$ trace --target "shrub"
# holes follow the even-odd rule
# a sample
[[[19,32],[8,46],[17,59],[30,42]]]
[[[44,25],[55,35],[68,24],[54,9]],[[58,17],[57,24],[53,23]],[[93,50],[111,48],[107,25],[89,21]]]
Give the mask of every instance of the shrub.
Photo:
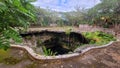
[[[90,40],[90,44],[99,44],[97,45],[105,44],[109,43],[111,41],[115,41],[116,40],[114,36],[112,34],[108,34],[101,31],[97,31],[95,32],[86,32],[82,33],[86,38]]]

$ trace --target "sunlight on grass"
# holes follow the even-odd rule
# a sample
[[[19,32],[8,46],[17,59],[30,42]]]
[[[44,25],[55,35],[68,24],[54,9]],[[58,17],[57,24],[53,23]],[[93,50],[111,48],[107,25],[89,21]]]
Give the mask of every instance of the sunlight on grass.
[[[6,51],[2,49],[0,49],[0,62],[2,62],[5,58],[9,57],[10,53],[9,54],[10,50],[9,49]]]

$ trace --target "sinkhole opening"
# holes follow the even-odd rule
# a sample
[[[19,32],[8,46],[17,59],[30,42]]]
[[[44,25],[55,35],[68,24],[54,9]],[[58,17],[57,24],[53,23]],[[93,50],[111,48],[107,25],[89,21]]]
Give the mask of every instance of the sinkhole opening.
[[[79,47],[84,44],[88,44],[89,42],[89,40],[85,38],[82,34],[75,32],[66,33],[68,32],[61,32],[51,31],[43,30],[45,31],[35,32],[29,32],[21,34],[21,35],[23,39],[23,43],[28,46],[32,48],[37,54],[50,56],[57,55],[61,55],[66,54],[73,53],[75,49]]]

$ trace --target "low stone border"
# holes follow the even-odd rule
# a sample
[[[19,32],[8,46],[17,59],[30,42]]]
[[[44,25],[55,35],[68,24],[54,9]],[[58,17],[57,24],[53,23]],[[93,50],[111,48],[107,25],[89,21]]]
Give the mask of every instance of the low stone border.
[[[63,59],[73,57],[78,56],[92,49],[101,48],[106,47],[114,43],[115,42],[117,41],[111,41],[111,42],[105,45],[92,47],[87,48],[81,51],[81,53],[75,53],[62,55],[52,56],[38,55],[40,54],[35,53],[33,49],[27,46],[24,46],[20,45],[22,46],[19,45],[11,44],[11,48],[15,48],[22,49],[28,52],[28,56],[29,54],[31,58],[32,56],[33,59],[40,60],[55,59]],[[118,39],[118,41],[119,41],[119,40]]]

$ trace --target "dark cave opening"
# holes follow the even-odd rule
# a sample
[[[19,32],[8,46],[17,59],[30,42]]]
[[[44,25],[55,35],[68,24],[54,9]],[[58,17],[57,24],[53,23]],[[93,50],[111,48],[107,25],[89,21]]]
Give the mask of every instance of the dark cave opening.
[[[88,44],[89,42],[89,40],[85,38],[82,34],[75,32],[70,32],[70,33],[68,36],[65,32],[61,32],[49,31],[41,31],[39,32],[30,32],[21,34],[21,36],[22,36],[24,40],[31,40],[29,41],[33,42],[33,35],[34,37],[34,42],[35,40],[34,44],[36,41],[36,49],[42,47],[42,51],[44,52],[43,47],[44,46],[47,52],[48,49],[49,50],[53,53],[55,53],[55,55],[59,55],[66,54],[73,52],[74,50],[75,49],[83,44]],[[40,49],[39,51],[41,51]],[[37,53],[39,53],[38,51]]]

